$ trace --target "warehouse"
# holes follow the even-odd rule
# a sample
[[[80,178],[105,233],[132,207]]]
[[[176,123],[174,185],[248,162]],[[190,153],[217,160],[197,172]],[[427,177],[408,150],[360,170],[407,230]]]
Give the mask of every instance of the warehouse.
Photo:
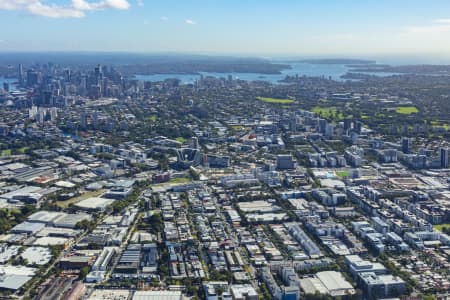
[[[181,300],[185,299],[180,291],[136,291],[132,299],[135,300]]]
[[[263,213],[267,213],[279,211],[280,209],[279,207],[268,201],[263,200],[260,200],[256,201],[242,202],[238,203],[238,206],[241,211],[245,213],[251,213],[249,212],[256,213],[256,212]]]
[[[334,297],[349,295],[355,294],[355,290],[351,284],[347,282],[341,273],[334,271],[325,271],[323,272],[319,272],[312,278],[305,278],[300,280],[301,286],[305,293],[310,294],[320,293],[321,294],[328,294]]]
[[[107,289],[97,289],[93,291],[93,293],[86,299],[89,300],[128,300],[130,296],[130,291],[128,290],[114,289],[115,290]]]
[[[36,272],[36,269],[22,266],[3,265],[5,266],[0,266],[0,289],[18,290],[34,276]]]
[[[23,233],[30,234],[30,235],[38,232],[44,228],[45,226],[45,224],[41,223],[36,223],[25,222],[21,223],[12,228],[11,231],[13,233]]]
[[[28,195],[36,195],[42,190],[40,187],[34,186],[26,186],[21,188],[20,188],[10,192],[0,195],[0,198],[5,199],[9,202],[13,202],[15,201],[19,198]]]
[[[50,249],[45,247],[28,247],[21,255],[21,257],[27,261],[29,265],[44,265],[50,262],[52,255]]]
[[[148,273],[152,273],[157,272],[158,263],[157,265],[158,256],[157,245],[154,243],[150,244],[144,244],[142,248],[142,261],[141,265],[143,265],[142,270],[143,272]]]
[[[114,271],[114,273],[121,274],[139,273],[138,272],[140,266],[141,252],[141,245],[129,245],[125,251],[123,253],[117,266]]]
[[[94,198],[90,198],[80,201],[74,205],[82,209],[88,210],[92,210],[105,211],[109,205],[110,205],[115,201],[112,199],[108,199],[96,197],[92,197]]]
[[[45,227],[34,236],[39,237],[47,237],[45,236],[60,237],[73,238],[77,236],[81,233],[81,230],[77,230],[66,228],[49,227]]]
[[[3,264],[10,260],[13,257],[18,254],[19,250],[20,250],[20,246],[14,245],[0,244],[0,264]]]
[[[34,241],[33,245],[38,246],[50,246],[61,245],[65,246],[68,244],[69,240],[70,239],[58,237],[40,237]]]
[[[75,228],[78,223],[84,221],[89,221],[92,219],[90,215],[85,213],[79,213],[75,214],[67,214],[58,218],[53,221],[53,226],[57,227],[70,228]]]
[[[34,213],[28,217],[28,221],[30,222],[39,223],[50,224],[56,219],[62,217],[64,217],[68,214],[61,212],[43,211],[39,211],[35,213]]]
[[[355,294],[355,290],[350,283],[346,281],[342,274],[340,272],[332,271],[325,271],[323,272],[318,272],[316,275],[317,277],[323,284],[327,289],[329,294],[334,297]]]

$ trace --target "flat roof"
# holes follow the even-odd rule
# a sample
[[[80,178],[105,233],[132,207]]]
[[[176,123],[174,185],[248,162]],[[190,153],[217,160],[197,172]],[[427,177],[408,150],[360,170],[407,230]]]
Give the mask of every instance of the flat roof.
[[[126,300],[128,299],[130,295],[130,291],[129,290],[121,289],[95,289],[91,295],[86,299],[89,300]]]
[[[351,289],[353,288],[351,284],[345,280],[343,276],[340,272],[332,271],[324,271],[322,272],[318,272],[316,275],[317,277],[324,285],[329,291],[335,290],[346,289]]]
[[[328,292],[327,288],[326,288],[318,278],[302,278],[304,279],[300,279],[300,285],[303,290],[306,294],[315,294],[317,291],[321,294],[327,294]]]
[[[10,265],[1,265],[0,268],[0,274],[11,275],[33,276],[34,276],[36,272],[36,270],[37,269],[24,266],[16,265],[18,266]]]
[[[83,213],[78,213],[76,214],[66,214],[57,218],[53,220],[53,225],[56,227],[75,227],[78,222],[85,220],[91,220],[91,216],[89,214]]]
[[[41,223],[36,223],[26,222],[26,221],[17,225],[11,229],[11,232],[24,232],[32,234],[39,231],[45,227],[45,224]]]
[[[36,234],[37,237],[41,237],[53,235],[54,236],[74,237],[81,233],[81,230],[77,230],[68,228],[52,227],[45,227]]]
[[[21,246],[14,245],[0,244],[0,263],[4,263],[6,262],[14,256],[18,254],[20,247]]]
[[[13,199],[14,196],[21,195],[26,195],[38,192],[39,191],[41,191],[41,188],[36,186],[26,186],[16,190],[0,195],[0,198],[8,199]]]
[[[44,265],[48,263],[51,260],[52,256],[50,249],[45,247],[28,247],[21,255],[21,257],[27,260],[29,264]]]
[[[38,222],[49,223],[56,219],[60,217],[63,217],[67,215],[66,213],[60,212],[47,211],[41,210],[43,211],[38,211],[34,213],[28,217],[28,220],[32,222]]]
[[[19,275],[0,275],[0,288],[13,290],[17,290],[19,289],[32,278],[31,276]]]
[[[182,299],[182,295],[181,291],[136,291],[132,299],[135,300],[180,300]]]
[[[54,237],[41,237],[34,241],[33,245],[40,246],[60,245],[63,245],[67,243],[68,241],[68,239],[66,238]]]
[[[93,197],[81,201],[75,204],[75,206],[82,208],[89,209],[104,209],[115,201],[116,200],[111,199],[107,199],[98,197]]]

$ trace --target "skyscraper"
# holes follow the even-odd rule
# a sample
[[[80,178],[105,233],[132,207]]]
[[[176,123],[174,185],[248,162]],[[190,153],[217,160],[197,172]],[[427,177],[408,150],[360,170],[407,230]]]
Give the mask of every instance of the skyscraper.
[[[402,140],[402,152],[406,154],[409,154],[411,150],[411,139],[407,137],[403,137]]]
[[[440,164],[441,168],[445,168],[445,169],[449,168],[449,148],[442,147],[441,149],[440,147]]]
[[[352,121],[350,118],[345,118],[344,121],[344,130],[348,130],[351,129]]]
[[[95,78],[96,82],[94,83],[98,84],[102,82],[103,78],[102,66],[99,64],[95,69]]]
[[[23,66],[22,64],[19,64],[18,69],[18,77],[19,85],[22,86],[23,86],[24,82]]]
[[[197,149],[199,148],[198,138],[196,137],[192,137],[190,143],[190,148]]]

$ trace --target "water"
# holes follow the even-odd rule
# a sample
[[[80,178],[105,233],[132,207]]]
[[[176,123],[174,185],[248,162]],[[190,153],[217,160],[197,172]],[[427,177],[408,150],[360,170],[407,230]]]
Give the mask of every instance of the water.
[[[0,77],[0,89],[3,89],[3,84],[5,83],[9,83],[9,87],[10,91],[15,90],[16,88],[17,78],[10,78]]]
[[[297,74],[300,76],[317,77],[324,77],[339,81],[346,81],[340,77],[350,71],[351,71],[351,68],[342,64],[323,64],[301,63],[291,63],[291,69],[285,69],[279,74],[246,73],[227,73],[205,72],[201,72],[198,74],[164,74],[142,75],[135,75],[136,79],[143,81],[152,81],[150,82],[162,81],[169,78],[179,79],[182,83],[187,84],[193,83],[200,78],[200,73],[204,76],[211,76],[219,78],[228,78],[228,75],[231,75],[233,79],[238,79],[250,81],[259,80],[268,81],[272,83],[281,83],[278,81],[284,79],[287,75],[294,76]],[[378,72],[374,73],[364,73],[364,74],[380,76],[385,76],[396,75],[393,73],[387,73]]]
[[[72,139],[76,141],[80,140],[80,136],[78,136],[78,135],[66,132],[63,132],[63,136],[66,137],[72,138]]]
[[[190,84],[199,79],[201,74],[205,77],[210,76],[218,78],[228,78],[228,75],[231,75],[233,79],[239,79],[249,81],[262,80],[277,84],[288,75],[294,77],[297,73],[299,76],[318,77],[324,77],[339,81],[345,81],[341,76],[352,70],[348,66],[341,64],[323,64],[301,63],[290,63],[292,69],[285,69],[279,74],[246,73],[228,73],[206,72],[201,72],[198,74],[164,74],[142,75],[136,75],[135,78],[141,81],[149,81],[153,82],[162,81],[169,78],[174,78],[178,79],[185,84]],[[4,88],[2,83],[6,82],[10,84],[10,91],[15,90],[16,88],[17,78],[8,78],[0,77],[0,89]],[[397,75],[394,73],[370,72],[366,72],[362,74],[381,76]]]

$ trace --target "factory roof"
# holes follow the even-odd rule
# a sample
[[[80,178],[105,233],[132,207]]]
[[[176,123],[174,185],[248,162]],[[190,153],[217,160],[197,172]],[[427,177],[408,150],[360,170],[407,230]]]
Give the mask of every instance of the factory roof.
[[[104,210],[108,206],[114,202],[114,200],[97,197],[92,197],[94,198],[89,198],[81,201],[75,204],[75,206],[86,209],[95,209]]]
[[[42,210],[34,213],[28,217],[28,219],[30,222],[34,222],[49,223],[60,217],[62,217],[66,216],[66,214],[62,212],[58,212],[46,211]]]
[[[329,291],[335,290],[346,289],[351,289],[353,288],[351,284],[345,280],[341,273],[334,271],[325,271],[321,272],[318,272],[316,275],[317,277],[324,285]]]
[[[40,223],[36,223],[24,222],[14,226],[11,230],[11,232],[22,232],[31,234],[35,233],[39,231],[45,227],[45,224]]]
[[[136,291],[132,299],[135,300],[179,300],[183,299],[182,297],[182,293],[179,291]]]

